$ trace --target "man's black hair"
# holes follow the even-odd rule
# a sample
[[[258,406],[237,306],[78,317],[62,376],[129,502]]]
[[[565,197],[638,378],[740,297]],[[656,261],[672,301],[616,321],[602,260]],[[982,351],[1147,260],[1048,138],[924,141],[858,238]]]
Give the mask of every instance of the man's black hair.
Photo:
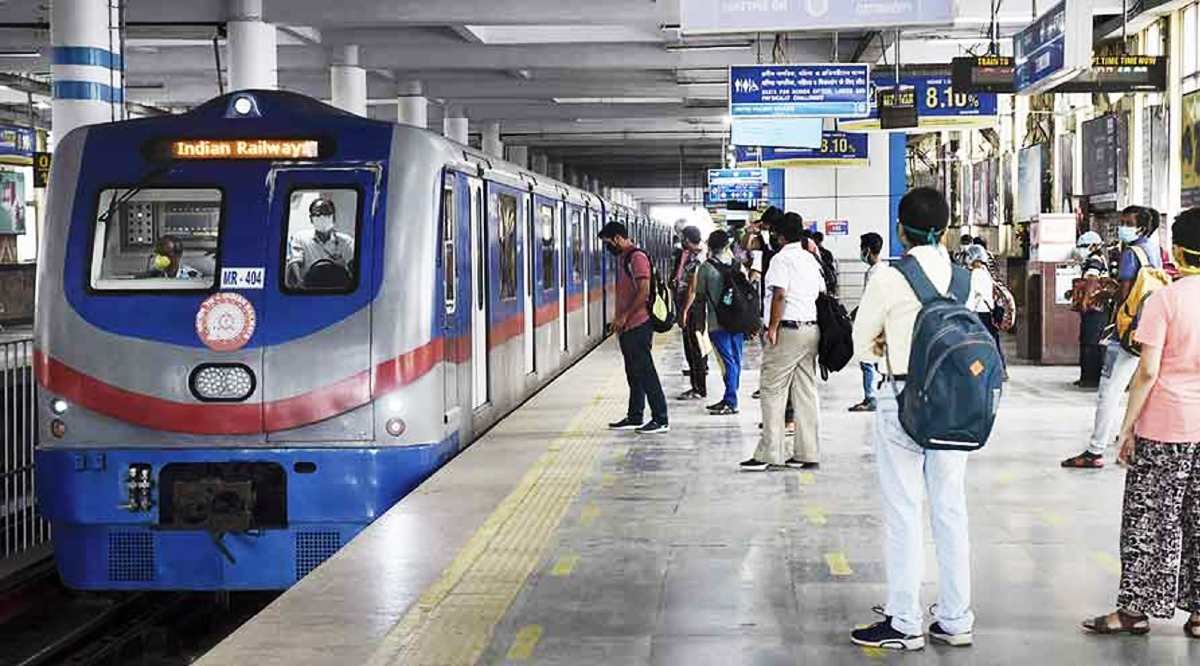
[[[960,238],[960,243],[963,245],[968,245],[972,244],[973,239],[970,234],[963,234]]]
[[[597,236],[602,239],[609,240],[619,237],[629,239],[629,233],[627,227],[622,223],[613,221],[605,224]]]
[[[948,204],[944,196],[940,191],[927,187],[919,187],[908,192],[901,200],[899,206],[899,222],[902,226],[909,241],[915,245],[934,245],[939,242],[949,223],[950,212]]]
[[[765,210],[760,217],[760,221],[767,227],[771,227],[781,221],[785,213],[782,210],[775,206],[771,206]]]
[[[787,243],[791,243],[803,240],[805,238],[807,231],[804,227],[802,218],[799,214],[789,213],[776,227],[777,232]]]
[[[1136,225],[1140,233],[1143,237],[1148,236],[1158,231],[1161,224],[1161,216],[1158,211],[1152,208],[1136,205],[1131,205],[1122,210],[1122,216],[1134,217]]]
[[[982,237],[976,237],[972,238],[972,244],[980,246],[984,248],[985,250],[988,249],[987,241]]]
[[[730,245],[730,236],[726,231],[718,229],[710,233],[707,242],[709,250],[714,253],[722,251]]]
[[[870,232],[860,236],[860,245],[861,249],[867,250],[877,255],[882,253],[883,245],[883,237],[879,234],[874,232]]]
[[[1200,208],[1191,208],[1178,215],[1172,227],[1173,240],[1174,244],[1183,250],[1184,260],[1189,267],[1200,267]]]
[[[817,231],[812,234],[813,240],[819,245],[823,244],[824,238],[824,233]]]

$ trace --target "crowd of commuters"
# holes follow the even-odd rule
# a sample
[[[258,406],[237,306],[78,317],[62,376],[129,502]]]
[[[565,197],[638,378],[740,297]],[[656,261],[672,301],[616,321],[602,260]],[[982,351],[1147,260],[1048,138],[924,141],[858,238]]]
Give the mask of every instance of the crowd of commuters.
[[[1098,388],[1096,414],[1088,450],[1062,462],[1068,468],[1101,468],[1109,443],[1119,442],[1118,462],[1128,466],[1120,543],[1122,571],[1115,611],[1084,621],[1083,628],[1097,634],[1147,634],[1151,617],[1170,618],[1178,608],[1190,613],[1183,631],[1200,639],[1200,350],[1200,312],[1189,307],[1200,298],[1200,208],[1182,213],[1173,225],[1173,254],[1166,258],[1158,246],[1159,214],[1147,208],[1131,207],[1122,213],[1115,275],[1111,279],[1105,241],[1091,230],[1079,236],[1076,256],[1082,275],[1069,295],[1080,316],[1080,388]],[[857,645],[904,650],[923,649],[927,638],[953,646],[972,645],[974,627],[966,474],[970,453],[964,448],[933,446],[902,413],[913,358],[932,349],[917,328],[918,317],[935,307],[958,307],[977,316],[978,343],[995,349],[993,368],[1003,368],[999,335],[1013,305],[984,239],[965,234],[953,255],[945,245],[951,212],[943,194],[919,187],[901,199],[895,233],[905,255],[899,264],[888,264],[880,234],[862,234],[859,254],[866,267],[862,299],[853,314],[853,340],[864,397],[850,412],[875,412],[873,445],[882,511],[887,595],[878,621],[852,630],[850,638]],[[800,215],[772,208],[742,229],[713,231],[706,239],[694,225],[681,227],[669,283],[677,304],[690,384],[679,401],[706,400],[709,354],[719,362],[723,383],[721,399],[706,408],[714,417],[738,414],[744,347],[748,341],[762,344],[760,383],[753,396],[761,402],[762,432],[742,471],[820,466],[819,358],[823,332],[818,321],[818,299],[839,292],[839,267],[818,233],[806,228]],[[650,259],[633,245],[621,224],[609,224],[600,235],[625,270],[617,271],[617,313],[612,327],[619,334],[630,391],[627,415],[610,427],[655,434],[669,430],[667,405],[651,354],[652,335],[646,307],[651,277]],[[927,630],[920,596],[924,571],[924,515],[928,503],[938,570],[938,598]],[[758,290],[753,322],[737,315],[746,283]],[[1123,332],[1117,311],[1135,302],[1137,315]],[[984,376],[984,367],[941,368],[940,372]],[[1128,388],[1130,396],[1121,421],[1121,402]],[[644,421],[645,402],[650,401],[651,419]]]

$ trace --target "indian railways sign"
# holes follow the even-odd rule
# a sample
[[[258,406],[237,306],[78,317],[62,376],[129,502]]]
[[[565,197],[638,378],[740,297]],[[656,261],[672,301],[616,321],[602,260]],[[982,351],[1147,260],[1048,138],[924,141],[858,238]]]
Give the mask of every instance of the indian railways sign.
[[[318,140],[306,139],[235,139],[223,140],[201,139],[173,140],[170,145],[171,156],[175,159],[188,160],[233,159],[267,160],[282,159],[314,159],[319,157],[320,147]]]
[[[898,26],[949,25],[954,21],[954,0],[681,0],[681,30],[685,33],[708,33],[773,32],[812,30],[890,28]]]

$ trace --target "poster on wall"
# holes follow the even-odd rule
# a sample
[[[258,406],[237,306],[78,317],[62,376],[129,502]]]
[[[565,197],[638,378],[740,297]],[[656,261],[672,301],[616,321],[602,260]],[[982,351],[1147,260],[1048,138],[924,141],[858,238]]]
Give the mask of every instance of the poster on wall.
[[[0,234],[25,234],[25,203],[24,174],[12,171],[0,171]]]
[[[1182,204],[1184,208],[1200,206],[1200,90],[1183,97],[1182,171]]]

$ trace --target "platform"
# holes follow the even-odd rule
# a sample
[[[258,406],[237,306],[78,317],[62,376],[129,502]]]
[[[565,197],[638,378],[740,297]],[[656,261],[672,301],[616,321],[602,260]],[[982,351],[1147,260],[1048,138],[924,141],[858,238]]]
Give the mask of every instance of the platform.
[[[610,340],[520,409],[202,660],[202,666],[233,664],[681,664],[856,664],[894,661],[909,664],[1196,664],[1200,645],[1183,637],[1179,622],[1156,623],[1152,638],[1111,639],[1084,635],[1078,621],[1112,608],[1119,571],[1117,548],[1124,472],[1115,466],[1088,472],[1060,470],[1057,460],[1079,449],[1089,428],[1094,395],[1073,389],[1071,368],[1015,367],[992,444],[973,458],[968,476],[974,553],[976,645],[970,649],[935,647],[905,655],[855,648],[846,637],[853,625],[874,620],[870,608],[884,599],[881,533],[870,439],[872,417],[844,411],[860,398],[858,370],[844,371],[823,387],[823,467],[815,472],[738,473],[736,466],[756,443],[759,409],[748,396],[757,383],[757,348],[749,345],[742,415],[709,417],[700,404],[671,401],[672,433],[653,437],[604,430],[623,410],[625,391],[619,352]],[[656,356],[669,396],[686,388],[677,336],[659,336]],[[925,602],[935,602],[935,569],[929,544]]]

